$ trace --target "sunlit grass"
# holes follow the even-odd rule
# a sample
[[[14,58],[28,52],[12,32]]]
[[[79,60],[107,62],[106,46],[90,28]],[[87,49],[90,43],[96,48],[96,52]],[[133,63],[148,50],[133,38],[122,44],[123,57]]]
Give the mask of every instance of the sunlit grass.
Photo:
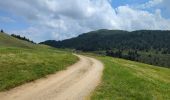
[[[166,68],[159,67],[131,61],[127,60],[120,59],[108,57],[98,57],[98,59],[99,59],[104,63],[105,67],[104,71],[101,85],[98,87],[92,96],[92,100],[170,100],[170,69]]]
[[[30,81],[46,76],[47,74],[51,74],[56,72],[57,71],[65,69],[68,66],[74,63],[78,60],[78,58],[71,54],[71,53],[54,49],[45,48],[45,47],[35,49],[17,48],[13,48],[1,47],[0,50],[0,91],[1,91],[12,88],[19,85],[24,83]]]

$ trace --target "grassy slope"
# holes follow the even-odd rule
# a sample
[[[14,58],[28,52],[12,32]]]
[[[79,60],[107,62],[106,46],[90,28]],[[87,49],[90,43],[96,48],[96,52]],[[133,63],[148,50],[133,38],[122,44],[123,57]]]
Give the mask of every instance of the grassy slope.
[[[37,45],[33,44],[20,40],[16,39],[5,34],[0,33],[0,91],[6,90],[14,87],[24,83],[30,81],[46,76],[47,74],[51,74],[56,72],[57,71],[65,69],[68,66],[76,62],[78,59],[77,57],[68,52],[55,49],[51,48],[47,46],[41,45]]]
[[[31,48],[36,47],[36,45],[22,40],[17,39],[5,33],[1,33],[0,31],[0,47],[4,47],[2,46],[9,47],[18,47]]]
[[[96,90],[92,96],[92,100],[170,100],[170,69],[166,68],[157,67],[141,63],[124,60],[115,58],[107,57],[97,57],[104,63],[105,67],[103,77],[103,81],[101,85]]]

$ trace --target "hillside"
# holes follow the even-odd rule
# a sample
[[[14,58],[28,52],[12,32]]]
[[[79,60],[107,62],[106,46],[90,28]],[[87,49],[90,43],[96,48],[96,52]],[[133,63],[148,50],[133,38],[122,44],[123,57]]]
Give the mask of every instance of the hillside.
[[[170,67],[170,61],[169,63],[170,55],[170,31],[152,30],[143,30],[128,32],[129,31],[115,30],[102,30],[94,31],[82,34],[77,37],[60,41],[50,40],[40,43],[44,44],[59,48],[69,48],[84,51],[88,51],[97,53],[109,56],[127,59],[130,60],[137,61],[150,64],[155,65],[166,67]]]
[[[103,72],[102,82],[101,84],[92,95],[92,100],[140,100],[169,100],[170,98],[170,69],[141,63],[136,62],[117,58],[113,58],[105,56],[100,56],[96,57],[94,54],[93,57],[95,57],[99,59],[104,63],[105,67],[104,71]]]
[[[17,86],[46,76],[46,75],[51,74],[64,69],[70,65],[74,63],[78,60],[78,58],[69,52],[64,51],[48,47],[48,46],[41,45],[35,44],[21,40],[18,39],[8,35],[4,33],[0,33],[0,91],[4,91],[5,90],[10,89]]]
[[[170,100],[170,76],[170,69],[136,62],[122,59],[105,56],[101,56],[94,54],[89,54],[85,53],[83,54],[91,56],[94,58],[84,57],[79,60],[78,65],[74,64],[72,69],[66,67],[78,61],[77,57],[70,52],[59,49],[50,48],[47,46],[42,46],[35,44],[29,43],[12,37],[3,33],[1,34],[0,43],[1,43],[0,48],[0,97],[4,100],[3,97],[8,98],[12,97],[21,98],[26,96],[28,100],[35,99],[34,97],[40,98],[49,99],[48,97],[60,96],[67,99],[67,95],[80,97],[79,93],[83,92],[76,92],[83,89],[85,94],[89,89],[96,82],[98,83],[95,78],[102,73],[95,74],[96,71],[103,72],[102,77],[101,83],[94,92],[89,92],[92,100],[109,100],[116,99],[125,100],[123,99],[132,100],[150,100],[154,99],[163,100]],[[170,56],[167,54],[159,54],[154,53],[154,48],[152,52],[150,49],[147,53],[143,51],[139,51],[140,54],[145,53],[141,56],[151,52],[153,57],[157,56],[162,59],[165,59],[165,62],[169,62],[168,60]],[[30,83],[31,85],[26,84],[14,89],[10,89],[20,85],[43,77],[47,78],[44,78],[45,81],[35,81]],[[48,74],[53,74],[57,71],[63,70],[66,69],[65,71],[61,71],[59,74],[55,74],[56,76],[46,77]],[[130,34],[125,31],[117,31],[117,34]],[[95,58],[100,60],[103,64],[99,63]],[[11,91],[4,92],[9,89],[13,90]],[[103,35],[110,35],[110,33],[106,33],[108,34]],[[104,64],[104,71],[102,67]],[[91,81],[88,81],[90,77]],[[73,90],[75,92],[69,92]],[[26,87],[21,88],[25,85]],[[101,31],[106,31],[105,29]],[[145,59],[147,60],[152,58]],[[97,61],[98,63],[94,63]],[[26,92],[24,91],[26,88]],[[60,93],[64,91],[64,93]],[[2,94],[5,92],[6,94]],[[88,34],[91,35],[91,33]]]
[[[143,50],[158,49],[162,49],[167,50],[170,54],[170,31],[164,31],[154,30],[156,31],[150,30],[146,30],[127,32],[129,31],[115,30],[97,30],[99,31],[94,31],[80,35],[79,36],[74,38],[68,39],[61,41],[47,40],[49,41],[42,42],[42,44],[46,44],[54,47],[67,48],[73,48],[78,50],[89,51],[93,51],[111,49],[115,49],[113,48],[122,49],[132,49]]]
[[[22,40],[20,40],[9,35],[5,33],[0,33],[0,47],[18,47],[31,48],[36,47],[36,45]]]

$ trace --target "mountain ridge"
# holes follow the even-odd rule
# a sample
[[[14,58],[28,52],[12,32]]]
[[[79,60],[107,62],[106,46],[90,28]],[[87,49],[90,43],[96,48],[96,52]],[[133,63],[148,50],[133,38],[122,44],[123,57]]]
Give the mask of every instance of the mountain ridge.
[[[61,41],[49,40],[42,42],[39,44],[44,44],[59,48],[69,48],[86,51],[90,51],[103,50],[116,48],[123,49],[153,49],[151,48],[160,49],[158,48],[170,49],[167,47],[170,47],[170,31],[166,30],[165,31],[161,30],[139,30],[130,32],[121,30],[105,30],[101,29],[103,30],[91,31],[93,32],[84,33],[80,35],[79,36],[64,40]],[[159,40],[159,44],[158,42]],[[142,46],[141,44],[142,42]],[[131,46],[132,45],[134,46]],[[122,46],[124,47],[121,47]]]
[[[169,63],[170,55],[170,31],[156,30],[141,30],[129,32],[128,31],[116,30],[96,30],[98,31],[94,31],[82,34],[77,37],[72,38],[61,41],[49,40],[41,43],[39,44],[44,44],[52,46],[58,48],[68,48],[83,51],[89,52],[93,52],[104,55],[126,59],[140,62],[154,65],[166,67],[170,67],[170,61]]]

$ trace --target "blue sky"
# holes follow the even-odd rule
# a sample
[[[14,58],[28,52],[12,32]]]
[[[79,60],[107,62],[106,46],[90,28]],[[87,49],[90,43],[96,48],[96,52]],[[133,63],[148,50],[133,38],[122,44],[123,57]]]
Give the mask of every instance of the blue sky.
[[[160,30],[170,30],[170,0],[3,0],[0,4],[0,28],[11,35],[13,33],[25,36],[37,42],[39,42],[50,39],[56,40],[60,40],[73,37],[85,32],[100,29],[117,29],[126,30],[130,31],[143,29]]]
[[[0,20],[2,24],[0,24],[0,28],[3,28],[5,30],[21,30],[26,28],[29,27],[29,24],[27,23],[26,22],[22,17],[18,16],[14,16],[14,15],[7,12],[3,11],[0,10],[0,14],[1,20]]]
[[[124,5],[138,5],[143,4],[149,1],[150,0],[111,0],[111,4],[114,8],[117,7]]]

